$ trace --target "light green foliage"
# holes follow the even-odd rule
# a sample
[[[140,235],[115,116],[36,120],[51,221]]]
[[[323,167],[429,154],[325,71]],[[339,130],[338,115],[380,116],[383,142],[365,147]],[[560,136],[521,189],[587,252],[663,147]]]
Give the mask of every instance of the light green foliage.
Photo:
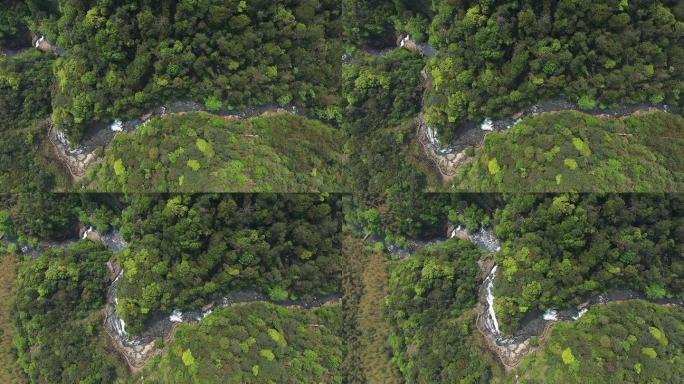
[[[284,288],[279,286],[275,286],[275,287],[270,288],[268,293],[270,298],[273,300],[278,301],[288,300],[289,295],[288,291]]]
[[[649,327],[649,332],[661,345],[666,346],[667,346],[669,342],[667,338],[660,329],[659,329],[655,327]]]
[[[654,348],[648,347],[644,347],[641,349],[641,353],[645,356],[649,357],[649,358],[653,359],[657,358],[658,355]]]
[[[275,358],[274,352],[268,349],[263,349],[261,350],[260,350],[259,354],[267,360],[269,361],[273,361]]]
[[[186,349],[183,353],[182,355],[182,359],[183,363],[186,367],[190,367],[194,365],[195,365],[195,360],[190,349]]]
[[[125,166],[123,165],[123,161],[120,159],[118,159],[114,161],[113,166],[115,174],[119,177],[124,177],[125,175]]]
[[[576,160],[571,158],[568,158],[564,160],[564,164],[569,168],[572,170],[576,170],[578,166]]]
[[[212,111],[217,111],[221,109],[223,105],[220,99],[214,96],[210,96],[205,99],[204,103],[207,110]]]
[[[501,170],[496,158],[490,159],[487,165],[489,173],[493,176],[496,176]]]
[[[203,154],[209,158],[212,158],[214,155],[214,151],[210,143],[209,143],[205,140],[201,138],[198,138],[195,143],[197,147]]]
[[[595,108],[596,108],[596,101],[590,96],[584,95],[579,98],[577,102],[580,109],[585,110],[591,110]]]
[[[564,364],[569,365],[576,363],[576,360],[570,348],[566,348],[562,351],[561,356]]]
[[[583,140],[579,138],[573,137],[572,141],[574,146],[579,152],[582,156],[587,156],[587,157],[591,155],[591,151],[587,143],[583,141]]]
[[[279,347],[283,348],[287,347],[287,342],[282,334],[277,330],[270,328],[267,332],[271,338]]]
[[[187,166],[193,170],[194,171],[198,171],[201,167],[200,163],[197,160],[193,159],[189,159],[187,162]]]

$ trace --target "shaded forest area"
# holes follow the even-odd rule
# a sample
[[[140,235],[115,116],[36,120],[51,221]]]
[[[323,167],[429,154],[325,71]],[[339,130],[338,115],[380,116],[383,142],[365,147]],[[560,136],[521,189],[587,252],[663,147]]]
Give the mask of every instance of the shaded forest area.
[[[46,142],[47,122],[46,118],[51,112],[52,65],[55,59],[53,55],[37,50],[30,50],[11,58],[0,55],[0,116],[0,167],[3,171],[0,175],[0,190],[6,192],[45,191],[53,190],[63,184],[61,173],[51,160],[51,156]]]
[[[352,184],[359,193],[380,194],[404,191],[422,192],[427,184],[427,175],[417,169],[420,157],[419,150],[414,144],[415,130],[414,118],[420,110],[420,99],[422,91],[422,80],[419,73],[425,62],[418,54],[405,50],[397,50],[380,57],[362,54],[358,54],[353,65],[344,65],[343,78],[343,90],[347,102],[343,127],[349,138],[348,148],[350,152],[349,171]]]
[[[116,117],[136,117],[167,100],[203,100],[208,109],[240,109],[246,106],[275,103],[287,105],[292,103],[318,111],[319,116],[333,114],[338,102],[339,50],[336,43],[340,33],[340,9],[336,2],[327,0],[277,1],[254,0],[164,1],[152,2],[60,2],[62,16],[53,29],[58,33],[57,43],[69,52],[55,63],[56,86],[53,101],[52,121],[76,142],[81,138],[86,127],[93,121],[106,121]]]
[[[392,361],[401,370],[406,383],[426,383],[435,382],[444,383],[461,382],[465,383],[488,382],[493,375],[490,361],[482,355],[484,351],[479,347],[475,329],[475,312],[471,310],[477,302],[480,270],[477,262],[483,255],[470,241],[454,239],[439,246],[423,248],[409,258],[398,263],[392,270],[388,285],[388,295],[385,300],[385,314],[391,333],[389,340],[392,352]]]
[[[116,357],[106,350],[106,336],[103,331],[101,309],[106,301],[106,290],[109,280],[105,262],[111,258],[111,252],[101,245],[87,240],[83,240],[65,249],[52,248],[37,258],[26,258],[21,262],[16,283],[16,309],[15,320],[19,331],[13,340],[18,352],[17,364],[24,370],[31,382],[38,383],[113,382],[115,378],[123,372]]]

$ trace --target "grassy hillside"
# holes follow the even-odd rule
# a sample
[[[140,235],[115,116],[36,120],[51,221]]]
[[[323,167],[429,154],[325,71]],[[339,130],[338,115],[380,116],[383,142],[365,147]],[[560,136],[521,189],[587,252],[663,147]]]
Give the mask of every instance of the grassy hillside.
[[[95,191],[257,192],[275,191],[280,192],[346,191],[344,180],[344,157],[341,152],[344,139],[338,130],[317,121],[285,113],[276,113],[246,120],[230,120],[199,112],[154,119],[130,135],[120,134],[114,140],[104,162],[90,171],[84,182],[85,188]]]
[[[512,374],[507,377],[507,382],[532,383],[597,383],[616,382],[629,383],[680,382],[684,371],[684,310],[680,308],[669,308],[643,302],[630,302],[628,303],[615,303],[591,310],[577,322],[565,322],[555,325],[549,339],[539,351],[525,358],[515,373],[520,377],[520,381],[515,380],[516,375]]]
[[[600,118],[577,112],[558,112],[528,118],[508,131],[489,134],[472,161],[462,166],[453,183],[457,190],[515,192],[519,191],[540,192],[572,191],[585,192],[660,192],[684,189],[684,158],[681,154],[681,148],[684,143],[684,117],[662,112],[640,114],[618,119],[610,118]]]
[[[340,306],[308,310],[292,310],[264,303],[254,303],[217,310],[198,324],[185,324],[179,327],[165,354],[154,358],[142,373],[146,383],[283,383],[341,383],[340,368],[341,359]]]

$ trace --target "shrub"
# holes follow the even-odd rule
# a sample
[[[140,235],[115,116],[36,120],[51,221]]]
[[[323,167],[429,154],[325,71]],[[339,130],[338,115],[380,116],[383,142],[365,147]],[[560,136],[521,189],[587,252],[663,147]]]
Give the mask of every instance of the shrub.
[[[205,108],[210,111],[217,111],[221,109],[222,107],[222,103],[217,97],[213,96],[208,96],[210,97],[205,98],[204,105],[205,103]]]

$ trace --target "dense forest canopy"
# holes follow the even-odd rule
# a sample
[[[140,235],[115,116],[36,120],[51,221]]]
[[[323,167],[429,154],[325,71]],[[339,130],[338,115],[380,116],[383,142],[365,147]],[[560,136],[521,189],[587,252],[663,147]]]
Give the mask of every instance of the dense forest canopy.
[[[411,153],[415,127],[413,117],[420,111],[420,95],[422,91],[420,71],[424,64],[422,59],[418,54],[405,50],[396,50],[382,57],[360,54],[352,65],[345,65],[343,75],[343,89],[347,103],[343,128],[348,132],[350,157],[349,170],[355,191],[373,194],[392,193],[388,190],[410,190],[422,192],[426,184],[426,176],[416,168],[415,154]]]
[[[617,119],[609,118],[598,118],[577,112],[547,113],[527,119],[505,132],[495,132],[486,136],[482,147],[470,161],[462,165],[452,183],[454,189],[465,191],[500,192],[518,192],[522,189],[529,192],[657,192],[682,190],[684,185],[684,159],[681,155],[681,149],[684,144],[684,119],[680,116],[662,112],[642,114]]]
[[[53,248],[38,258],[25,258],[20,265],[16,285],[16,318],[18,333],[14,341],[18,355],[18,362],[32,383],[74,383],[78,382],[101,383],[112,382],[117,375],[118,363],[115,357],[104,349],[104,337],[100,309],[104,305],[108,278],[105,263],[111,256],[111,252],[99,244],[86,240],[82,240],[65,249]]]
[[[437,12],[432,24],[432,37],[440,53],[429,62],[430,88],[426,95],[426,118],[434,127],[454,126],[467,119],[480,120],[487,117],[511,115],[541,100],[562,99],[578,103],[581,108],[589,109],[644,102],[668,104],[683,107],[681,91],[684,86],[684,26],[679,1],[624,0],[576,1],[572,0],[550,1],[511,1],[493,2],[488,0],[458,2],[442,0],[435,3]],[[454,133],[441,128],[442,136],[449,139]]]
[[[181,383],[185,382],[206,383],[282,383],[287,384],[312,383],[342,383],[340,369],[342,340],[340,336],[340,307],[321,308],[308,311],[292,310],[264,303],[254,303],[218,310],[198,324],[181,326],[176,332],[175,338],[168,348],[168,353],[151,361],[142,374],[146,383]]]
[[[57,170],[50,163],[45,144],[45,135],[48,123],[45,119],[51,111],[51,95],[53,55],[37,50],[30,50],[13,57],[0,56],[0,129],[0,170],[0,191],[9,192],[42,191],[53,190],[57,183]]]
[[[55,20],[58,9],[58,0],[2,0],[0,3],[0,54],[5,49],[21,49],[31,45],[31,33],[42,27],[50,20]]]
[[[0,56],[0,107],[3,117],[0,121],[0,132],[4,134],[7,130],[26,128],[33,121],[48,116],[51,110],[50,97],[52,78],[52,71],[51,66],[54,60],[54,55],[37,50],[30,50],[11,58]]]
[[[494,284],[496,300],[494,306],[503,331],[515,330],[520,320],[526,313],[537,310],[542,312],[549,308],[566,308],[579,304],[594,295],[603,293],[612,288],[630,288],[644,293],[651,298],[683,297],[684,291],[684,202],[681,195],[632,194],[628,195],[515,195],[510,197],[504,209],[495,215],[496,233],[503,242],[501,252],[496,254],[496,261],[500,267]]]
[[[448,383],[459,382],[466,383],[487,382],[492,376],[491,366],[487,360],[481,357],[473,336],[475,324],[472,309],[476,305],[479,283],[479,267],[477,262],[483,254],[470,242],[454,239],[439,246],[423,248],[407,259],[397,263],[392,270],[388,286],[388,295],[385,300],[387,317],[391,333],[389,340],[392,350],[392,362],[399,367],[407,383]]]
[[[216,195],[134,196],[123,214],[121,233],[130,240],[130,246],[116,257],[125,272],[120,288],[117,310],[133,333],[139,331],[146,317],[157,309],[169,314],[174,309],[197,309],[219,296],[233,290],[256,290],[267,293],[277,300],[302,297],[314,294],[331,294],[339,291],[339,273],[341,266],[339,199],[333,196],[256,194],[252,195]]]
[[[190,113],[173,115],[151,120],[132,134],[116,136],[103,162],[91,170],[82,184],[89,190],[119,192],[151,191],[168,192],[271,192],[306,192],[319,191],[346,192],[345,158],[338,143],[345,140],[339,130],[317,121],[286,113],[271,114],[244,120],[230,120],[204,113]]]
[[[55,63],[56,87],[53,102],[52,121],[77,142],[82,136],[85,128],[94,121],[106,121],[118,116],[138,117],[151,107],[171,99],[190,99],[202,101],[211,109],[240,109],[246,106],[276,103],[283,105],[293,103],[308,107],[323,116],[332,116],[338,102],[337,91],[340,53],[336,42],[341,32],[338,20],[340,12],[337,2],[328,0],[271,0],[145,1],[65,1],[60,2],[61,17],[57,23],[60,33],[57,43],[68,51]]]

